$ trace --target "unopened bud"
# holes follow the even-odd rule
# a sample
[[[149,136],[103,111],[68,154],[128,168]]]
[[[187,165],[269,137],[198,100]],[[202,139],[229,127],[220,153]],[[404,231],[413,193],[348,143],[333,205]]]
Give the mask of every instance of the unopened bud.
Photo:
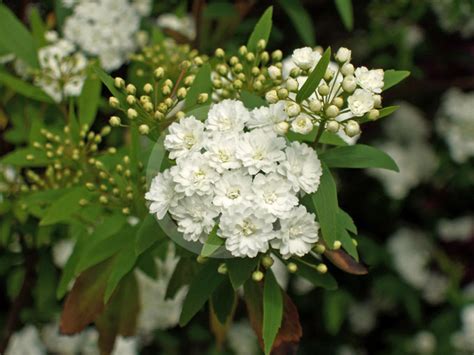
[[[334,118],[339,114],[339,110],[337,106],[333,105],[329,105],[331,106],[328,106],[325,112],[327,117],[330,118]]]
[[[325,96],[329,94],[330,89],[328,85],[327,84],[323,84],[318,87],[318,91],[320,95]]]
[[[200,104],[207,102],[207,101],[209,97],[208,93],[202,93],[198,95],[197,103],[198,102]]]
[[[295,263],[291,262],[287,264],[287,268],[290,273],[296,273],[298,269],[298,267]]]
[[[350,63],[344,63],[346,64],[342,65],[341,70],[340,68],[341,73],[345,76],[353,75],[354,71],[354,66]]]
[[[309,102],[309,107],[311,111],[315,113],[320,112],[322,105],[320,101],[316,99],[314,99]]]
[[[285,121],[284,121],[277,123],[274,127],[275,132],[278,134],[283,135],[287,133],[289,129],[289,123]]]
[[[296,92],[298,89],[298,81],[295,79],[290,77],[290,78],[287,79],[286,84],[286,88],[291,92]]]
[[[111,116],[109,120],[109,124],[113,127],[115,127],[120,126],[121,122],[120,118],[117,116]]]
[[[380,114],[379,110],[375,109],[373,109],[369,111],[368,115],[368,119],[374,121],[378,119],[380,115]]]
[[[331,132],[332,133],[337,133],[339,130],[340,125],[336,120],[332,120],[326,123],[326,127],[327,131]]]
[[[317,271],[322,274],[326,273],[328,270],[327,266],[324,264],[322,263],[318,265],[317,264],[316,269]]]
[[[127,111],[127,117],[132,120],[136,118],[138,115],[137,111],[135,109],[131,108],[130,107]]]
[[[258,282],[262,280],[264,276],[263,272],[259,271],[255,271],[252,273],[252,277],[253,281]]]
[[[125,82],[123,78],[119,77],[116,77],[114,80],[114,85],[118,88],[123,88],[125,86]]]
[[[342,87],[345,92],[350,93],[354,92],[355,88],[356,90],[357,83],[354,77],[355,76],[349,75],[345,77],[342,82]]]
[[[139,133],[143,135],[148,135],[150,130],[148,125],[144,124],[143,124],[139,126]]]
[[[360,127],[359,125],[356,121],[352,120],[351,120],[347,122],[347,123],[344,130],[346,134],[350,137],[353,137],[358,135],[359,133],[360,135]]]
[[[109,99],[109,105],[114,108],[115,108],[119,107],[120,103],[118,99],[113,96],[112,95]]]
[[[146,83],[143,88],[144,92],[148,94],[152,92],[153,91],[153,87],[150,83]]]
[[[269,255],[265,255],[262,259],[262,264],[265,268],[269,268],[273,265],[274,261],[274,259]]]
[[[278,102],[279,99],[277,94],[276,90],[270,90],[265,94],[265,98],[268,103],[272,104]]]

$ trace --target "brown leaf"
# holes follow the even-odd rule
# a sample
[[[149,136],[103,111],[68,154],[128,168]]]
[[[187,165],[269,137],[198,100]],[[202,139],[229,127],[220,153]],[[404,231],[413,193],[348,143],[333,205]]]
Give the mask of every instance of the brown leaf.
[[[336,250],[332,250],[326,249],[324,255],[336,266],[340,269],[348,273],[358,275],[364,275],[368,273],[368,269],[362,264],[358,262],[344,251],[342,249]]]
[[[229,316],[224,324],[220,322],[214,310],[214,307],[211,301],[209,306],[210,316],[210,328],[216,339],[216,347],[219,352],[221,352],[223,346],[226,339],[229,328],[232,323],[236,308],[237,304],[237,298],[238,297],[234,296],[234,302],[231,313],[230,312]]]
[[[116,337],[119,335],[126,337],[135,335],[137,320],[140,309],[139,291],[135,275],[130,272],[121,282],[113,294],[105,310],[95,321],[99,334],[99,348],[102,354],[110,354],[114,347]]]
[[[86,326],[93,322],[96,318],[104,309],[104,295],[107,283],[113,264],[113,259],[108,259],[84,271],[76,280],[72,289],[66,299],[60,321],[60,333],[70,335],[81,332]]]
[[[284,292],[284,306],[282,323],[273,345],[272,354],[295,354],[300,340],[302,336],[302,328],[299,319],[299,315],[296,307],[287,294]],[[262,329],[263,311],[263,288],[262,283],[257,283],[252,280],[248,280],[244,286],[244,296],[251,325],[257,335],[261,348],[263,349]]]

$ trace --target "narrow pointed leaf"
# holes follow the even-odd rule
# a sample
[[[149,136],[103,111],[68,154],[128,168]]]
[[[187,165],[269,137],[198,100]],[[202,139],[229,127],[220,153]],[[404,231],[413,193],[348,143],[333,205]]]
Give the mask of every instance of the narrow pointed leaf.
[[[321,80],[323,78],[329,64],[331,55],[331,48],[327,48],[316,66],[313,71],[312,71],[303,85],[299,90],[296,96],[296,101],[300,102],[306,99],[312,95],[318,87]]]
[[[300,37],[306,45],[311,46],[315,46],[315,38],[314,25],[311,18],[299,0],[278,0],[278,2],[287,14]]]
[[[234,258],[226,261],[226,263],[228,270],[229,277],[234,288],[235,291],[246,282],[251,276],[252,272],[256,269],[258,262],[258,258]]]
[[[262,39],[268,43],[269,38],[272,26],[272,22],[273,6],[269,6],[257,23],[252,33],[251,34],[247,43],[247,47],[249,51],[255,53],[257,48],[258,41]]]
[[[262,334],[264,345],[264,351],[266,355],[270,354],[276,337],[282,323],[283,313],[283,303],[282,292],[272,272],[269,268],[265,275],[263,301],[263,325]]]
[[[343,23],[347,30],[351,31],[353,28],[353,13],[352,0],[335,0],[335,4],[340,16]]]
[[[193,107],[197,104],[198,96],[202,93],[207,93],[210,97],[212,93],[212,89],[213,87],[211,77],[211,67],[208,62],[201,67],[196,75],[192,85],[186,95],[185,102],[185,108],[190,109],[188,108]]]
[[[201,251],[201,256],[205,257],[209,257],[210,256],[224,244],[224,239],[220,238],[217,234],[218,226],[218,224],[216,224],[209,235]]]
[[[410,71],[399,71],[391,69],[384,72],[384,84],[383,91],[384,91],[396,85],[406,78],[410,75]]]

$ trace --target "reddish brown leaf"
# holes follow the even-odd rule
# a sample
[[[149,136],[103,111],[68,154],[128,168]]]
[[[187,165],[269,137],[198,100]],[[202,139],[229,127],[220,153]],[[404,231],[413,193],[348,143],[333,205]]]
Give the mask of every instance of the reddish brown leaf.
[[[326,249],[324,255],[336,266],[340,269],[348,273],[358,275],[364,275],[368,273],[367,268],[363,264],[359,263],[344,251],[342,249],[336,250],[332,250]]]
[[[112,259],[107,260],[92,267],[83,272],[76,280],[73,287],[68,296],[65,302],[60,322],[60,330],[62,334],[71,335],[80,332],[89,324],[93,322],[96,318],[104,309],[104,304],[103,300],[108,278],[112,268]]]
[[[299,319],[299,315],[296,307],[287,294],[284,292],[284,306],[282,323],[273,345],[272,355],[283,354],[296,354],[297,347],[302,335],[302,328]],[[263,290],[262,283],[257,283],[251,280],[245,282],[244,289],[245,291],[244,295],[250,321],[252,327],[257,335],[261,348],[263,349],[262,329],[263,311]]]
[[[231,313],[224,324],[220,322],[214,310],[213,304],[211,300],[209,309],[210,313],[210,328],[216,339],[216,347],[219,352],[222,351],[222,347],[226,339],[227,334],[230,326],[232,322],[237,304],[237,298],[238,297],[234,296],[234,302]]]
[[[137,282],[134,274],[130,273],[122,280],[117,288],[114,292],[105,310],[95,321],[99,334],[99,347],[102,354],[110,354],[114,346],[116,337],[119,335],[126,337],[134,335],[136,330],[137,318],[140,308],[139,292]]]

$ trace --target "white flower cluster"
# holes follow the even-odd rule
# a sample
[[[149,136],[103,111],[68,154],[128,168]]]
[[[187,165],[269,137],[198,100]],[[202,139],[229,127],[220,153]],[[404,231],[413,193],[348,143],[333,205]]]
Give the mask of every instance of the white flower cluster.
[[[473,238],[474,238],[474,216],[468,215],[460,217],[453,219],[443,219],[438,222],[437,226],[437,230],[441,240],[448,242],[452,242],[456,241],[463,242],[467,242]]]
[[[442,104],[438,112],[436,125],[438,133],[446,142],[449,148],[452,159],[458,163],[465,163],[470,158],[474,156],[474,92],[464,93],[460,90],[456,88],[452,88],[445,93],[442,99]]]
[[[65,39],[58,39],[56,32],[48,32],[46,38],[51,44],[39,49],[38,56],[41,70],[34,78],[35,85],[41,87],[55,102],[60,102],[67,97],[76,96],[80,95],[86,76],[87,59],[81,52],[77,51],[73,43]]]
[[[176,14],[170,13],[160,15],[157,19],[157,25],[162,28],[171,30],[176,32],[182,35],[193,41],[196,36],[196,28],[194,18],[190,15],[186,15],[182,17],[178,17]]]
[[[272,90],[267,93],[266,98],[271,103],[276,102],[280,99],[286,99],[286,105],[285,109],[291,118],[292,122],[290,129],[296,133],[307,134],[316,126],[323,123],[326,130],[339,135],[350,144],[354,143],[353,138],[360,134],[360,128],[357,119],[367,114],[370,119],[378,119],[382,101],[381,93],[384,85],[384,71],[380,69],[369,69],[363,66],[356,68],[350,63],[351,57],[351,51],[346,48],[340,48],[334,56],[336,62],[330,62],[323,79],[315,91],[310,97],[299,104],[294,101],[297,91],[306,82],[308,75],[316,66],[322,58],[321,52],[308,47],[295,49],[290,60],[285,60],[283,64],[283,72],[277,72],[279,68],[268,68],[275,72],[274,76],[282,75],[284,82],[281,90]],[[283,93],[285,89],[289,94],[287,99]]]
[[[474,352],[474,304],[471,304],[464,307],[461,313],[462,329],[454,334],[451,339],[453,344],[458,350],[465,351],[466,353],[470,353]]]
[[[144,197],[151,202],[149,211],[161,219],[169,211],[186,240],[204,242],[215,225],[219,225],[218,236],[225,239],[225,248],[237,257],[253,257],[268,250],[270,246],[279,250],[285,259],[293,255],[301,256],[309,252],[318,238],[319,225],[315,220],[315,215],[307,212],[304,206],[299,205],[298,193],[311,193],[317,190],[322,172],[320,162],[315,151],[304,143],[295,142],[289,143],[272,130],[274,112],[279,110],[283,116],[283,109],[274,104],[267,108],[258,108],[249,112],[240,101],[228,99],[212,106],[204,123],[199,121],[192,116],[184,118],[170,126],[164,144],[171,159],[176,159],[176,165],[159,174],[153,179],[150,190]]]
[[[438,160],[434,151],[429,142],[429,129],[420,111],[409,103],[401,102],[399,110],[394,113],[392,118],[384,122],[383,127],[386,137],[386,141],[374,144],[380,149],[384,151],[391,156],[400,168],[400,172],[378,169],[367,169],[368,174],[378,179],[383,185],[386,192],[391,198],[398,199],[404,199],[410,190],[431,177],[438,165]],[[417,159],[413,159],[416,155]],[[423,164],[419,163],[421,160]]]
[[[81,0],[73,1],[67,0],[67,5],[73,6],[73,14],[66,19],[63,30],[66,38],[74,43],[90,56],[98,57],[102,66],[105,70],[110,71],[117,69],[127,60],[129,55],[136,49],[137,45],[136,36],[139,30],[141,17],[147,15],[151,8],[151,4],[150,0],[131,1],[127,0]]]
[[[454,3],[450,0],[431,0],[431,4],[434,11],[438,17],[438,21],[443,29],[449,32],[459,31],[463,37],[468,38],[472,37],[474,34],[474,19],[473,15],[474,11],[474,3],[470,0],[459,0]]]
[[[389,252],[392,256],[393,262],[395,268],[405,281],[413,287],[422,291],[423,297],[428,302],[432,304],[440,304],[445,298],[449,282],[448,278],[443,274],[437,271],[431,270],[429,266],[432,256],[433,246],[424,234],[418,231],[406,228],[401,228],[390,237],[387,247]]]

